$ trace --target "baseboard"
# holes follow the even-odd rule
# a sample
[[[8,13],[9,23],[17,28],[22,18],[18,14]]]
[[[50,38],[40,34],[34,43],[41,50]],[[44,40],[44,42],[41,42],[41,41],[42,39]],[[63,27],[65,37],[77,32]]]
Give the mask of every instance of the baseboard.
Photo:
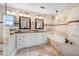
[[[11,56],[14,56],[17,50],[18,49],[15,49],[12,54]]]

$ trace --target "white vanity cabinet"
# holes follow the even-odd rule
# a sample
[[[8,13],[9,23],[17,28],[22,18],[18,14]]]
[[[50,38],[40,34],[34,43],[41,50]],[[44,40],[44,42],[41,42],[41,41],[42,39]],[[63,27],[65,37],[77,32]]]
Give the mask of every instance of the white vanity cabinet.
[[[45,32],[29,32],[27,33],[16,33],[17,43],[17,48],[32,47],[30,46],[33,46],[47,43],[47,33]]]
[[[24,36],[17,35],[17,45],[20,49],[21,48],[23,47],[23,39],[22,41],[23,37]]]

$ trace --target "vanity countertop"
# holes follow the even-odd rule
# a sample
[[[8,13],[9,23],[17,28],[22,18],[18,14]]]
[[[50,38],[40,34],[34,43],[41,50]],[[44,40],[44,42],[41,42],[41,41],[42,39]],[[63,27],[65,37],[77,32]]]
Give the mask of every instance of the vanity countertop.
[[[47,32],[45,31],[28,31],[24,32],[18,31],[20,32],[14,32],[17,33],[38,33]]]

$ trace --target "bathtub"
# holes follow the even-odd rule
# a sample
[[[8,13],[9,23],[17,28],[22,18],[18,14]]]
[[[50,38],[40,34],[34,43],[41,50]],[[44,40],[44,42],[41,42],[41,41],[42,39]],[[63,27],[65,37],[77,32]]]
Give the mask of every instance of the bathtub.
[[[56,48],[55,49],[61,52],[63,54],[61,55],[68,56],[79,56],[79,47],[74,44],[71,45],[70,43],[65,44],[65,38],[64,40],[65,37],[55,34],[52,34],[47,36],[52,40],[50,41],[55,41],[51,43],[53,44],[52,45]]]
[[[56,41],[60,43],[64,43],[65,41],[65,37],[55,34],[51,34],[47,36],[49,37],[49,38]]]

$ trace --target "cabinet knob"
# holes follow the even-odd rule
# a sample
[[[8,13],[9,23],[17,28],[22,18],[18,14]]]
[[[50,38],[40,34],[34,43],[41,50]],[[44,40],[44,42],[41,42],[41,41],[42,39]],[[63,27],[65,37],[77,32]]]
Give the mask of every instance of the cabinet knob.
[[[70,42],[71,45],[74,43]]]
[[[24,36],[23,37],[24,39]]]

